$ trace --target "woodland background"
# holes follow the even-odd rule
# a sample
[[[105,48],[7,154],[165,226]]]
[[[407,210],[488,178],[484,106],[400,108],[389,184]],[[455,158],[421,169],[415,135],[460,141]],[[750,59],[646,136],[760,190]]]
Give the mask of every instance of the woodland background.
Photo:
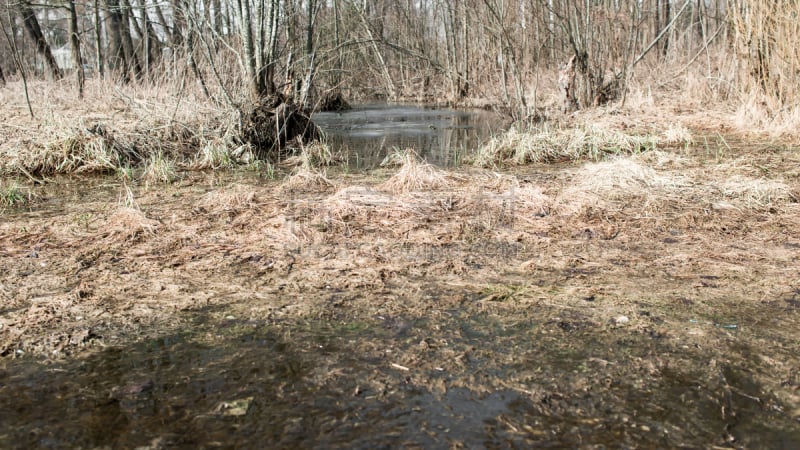
[[[572,58],[576,75],[576,108],[584,108],[624,99],[632,86],[669,90],[673,95],[760,106],[775,114],[796,109],[800,53],[800,2],[787,0],[753,1],[729,0],[392,0],[205,0],[199,1],[111,0],[30,2],[5,0],[0,7],[0,85],[16,79],[62,80],[82,96],[87,77],[118,85],[141,84],[181,91],[192,88],[220,107],[238,108],[263,96],[279,92],[310,108],[332,93],[341,93],[348,99],[378,99],[502,106],[517,117],[531,117],[558,96],[558,71]]]

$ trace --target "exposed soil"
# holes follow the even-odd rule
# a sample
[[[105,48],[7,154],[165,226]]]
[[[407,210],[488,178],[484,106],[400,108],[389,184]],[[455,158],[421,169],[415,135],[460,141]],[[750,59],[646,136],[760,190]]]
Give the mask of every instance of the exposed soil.
[[[298,378],[316,395],[394,399],[410,395],[408,389],[453,402],[470,392],[482,398],[484,409],[495,403],[509,405],[476,420],[486,445],[587,445],[593,443],[760,447],[800,442],[800,356],[796,347],[800,319],[800,152],[781,144],[733,145],[734,150],[710,150],[723,144],[676,152],[654,152],[607,162],[557,166],[528,166],[512,174],[470,170],[437,173],[413,186],[390,177],[396,170],[363,174],[328,174],[328,183],[303,185],[244,176],[189,174],[179,183],[155,189],[134,188],[135,206],[119,207],[124,187],[97,180],[65,180],[37,189],[29,211],[7,210],[0,225],[0,354],[6,359],[39,355],[56,360],[96,358],[108,349],[196,328],[205,344],[225,341],[229,329],[263,330],[282,343],[274,353],[277,362],[291,354],[303,360]],[[307,424],[296,400],[276,400],[286,414],[275,442],[347,444],[316,428],[302,439],[290,429]],[[477,441],[436,431],[436,417],[422,416],[432,430],[410,444],[457,446]],[[146,380],[112,387],[117,397],[133,398],[152,387]],[[389,436],[378,420],[376,429]]]

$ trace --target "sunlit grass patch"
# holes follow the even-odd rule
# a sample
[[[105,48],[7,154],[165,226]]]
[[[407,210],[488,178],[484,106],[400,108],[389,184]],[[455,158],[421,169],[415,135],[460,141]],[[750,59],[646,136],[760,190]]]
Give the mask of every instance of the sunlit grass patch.
[[[121,151],[121,144],[102,127],[96,127],[91,129],[55,129],[49,139],[42,144],[32,143],[18,146],[4,154],[4,162],[0,164],[0,171],[7,173],[24,174],[31,176],[44,176],[56,174],[97,173],[114,173],[129,160],[135,157],[135,153],[129,150],[125,152]]]
[[[257,205],[257,197],[255,191],[242,186],[237,185],[230,188],[222,189],[218,189],[207,193],[199,201],[198,205],[207,211],[216,213],[221,212],[236,212],[253,208]]]
[[[643,210],[655,208],[662,202],[681,196],[681,193],[694,195],[693,184],[690,179],[678,174],[667,172],[660,172],[629,157],[586,164],[573,172],[572,182],[559,194],[557,210],[563,214],[571,215],[589,206],[609,207],[609,202],[636,203]]]
[[[796,200],[796,198],[790,187],[781,181],[764,179],[756,179],[739,175],[736,175],[721,182],[717,185],[724,199],[737,201],[745,208],[767,207],[776,202],[780,202]]]
[[[688,130],[673,130],[670,135],[661,136],[653,134],[640,135],[630,134],[608,127],[592,124],[585,126],[566,129],[552,129],[548,127],[525,129],[513,128],[493,138],[479,149],[477,153],[472,159],[474,165],[485,167],[507,164],[520,165],[531,163],[541,163],[587,159],[596,161],[611,155],[635,154],[654,150],[660,145],[687,138]]]
[[[334,183],[327,177],[326,173],[309,168],[300,166],[281,184],[280,189],[285,192],[317,192],[326,191],[334,187]]]
[[[659,142],[662,145],[687,146],[691,145],[693,142],[693,138],[689,129],[680,124],[672,124],[661,134]]]
[[[441,170],[430,164],[422,160],[416,152],[412,149],[408,149],[395,152],[383,162],[401,163],[400,170],[380,186],[383,189],[397,193],[430,189],[438,189],[447,187],[454,179],[458,178],[455,174]]]
[[[112,240],[133,240],[141,236],[150,235],[154,235],[160,227],[160,223],[153,219],[148,218],[141,210],[135,207],[122,206],[116,210],[109,216],[101,230],[107,239]]]

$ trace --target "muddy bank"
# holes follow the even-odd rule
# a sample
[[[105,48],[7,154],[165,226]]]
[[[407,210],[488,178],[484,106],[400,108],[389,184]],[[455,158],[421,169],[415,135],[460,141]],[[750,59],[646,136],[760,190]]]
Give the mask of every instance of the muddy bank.
[[[799,360],[795,351],[800,281],[797,151],[777,148],[756,153],[655,152],[588,165],[529,166],[512,174],[478,170],[446,172],[419,164],[358,175],[327,173],[327,184],[307,185],[249,177],[235,179],[200,173],[159,189],[134,188],[135,206],[120,207],[120,186],[41,191],[32,211],[7,211],[0,226],[1,303],[2,390],[21,390],[31,400],[2,433],[11,445],[30,418],[62,428],[52,439],[66,439],[72,445],[186,446],[223,439],[232,429],[246,430],[245,436],[267,435],[282,446],[323,443],[335,446],[374,445],[374,429],[395,444],[444,446],[483,443],[551,446],[605,444],[769,447],[798,442]],[[84,422],[129,424],[109,439],[89,434]],[[87,405],[105,405],[106,410],[61,421],[46,411],[83,411]],[[77,394],[65,370],[90,388]]]

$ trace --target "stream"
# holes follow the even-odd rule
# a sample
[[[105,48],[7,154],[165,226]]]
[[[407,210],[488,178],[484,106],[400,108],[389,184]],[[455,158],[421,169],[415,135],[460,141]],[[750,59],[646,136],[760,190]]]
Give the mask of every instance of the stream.
[[[444,167],[458,166],[464,156],[468,155],[489,139],[492,135],[503,131],[508,125],[502,117],[488,111],[447,109],[409,105],[380,104],[357,105],[351,110],[336,112],[323,112],[314,114],[312,119],[324,131],[333,150],[355,155],[349,162],[352,166],[369,169],[377,166],[390,151],[412,148],[430,163]]]

